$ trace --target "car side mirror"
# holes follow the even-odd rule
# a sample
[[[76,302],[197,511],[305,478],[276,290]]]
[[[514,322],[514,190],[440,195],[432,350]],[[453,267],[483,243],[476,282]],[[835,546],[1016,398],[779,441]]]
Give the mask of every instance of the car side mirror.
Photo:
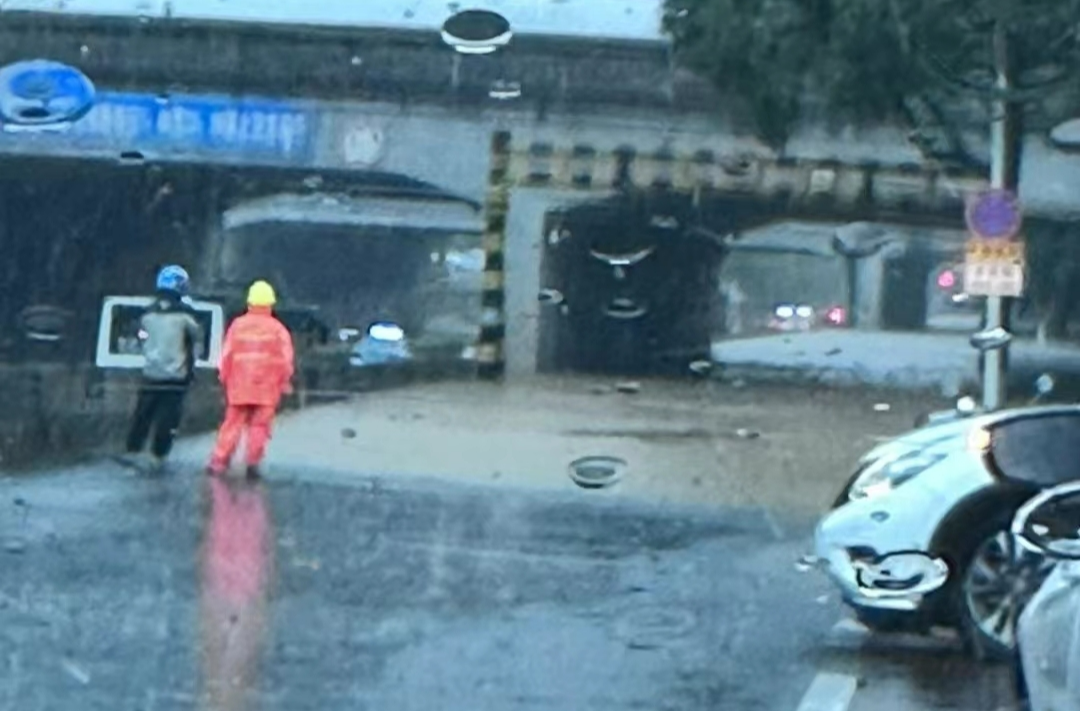
[[[941,588],[949,579],[949,567],[945,561],[920,551],[902,551],[885,555],[869,561],[856,562],[856,580],[863,595],[879,599],[916,599]]]
[[[1020,545],[1029,551],[1058,560],[1080,560],[1080,482],[1074,481],[1051,488],[1032,498],[1019,509],[1014,517],[1011,530]]]
[[[1005,347],[1012,339],[1012,334],[1002,327],[995,327],[995,328],[984,330],[970,336],[969,341],[972,347],[983,353],[1000,349]]]

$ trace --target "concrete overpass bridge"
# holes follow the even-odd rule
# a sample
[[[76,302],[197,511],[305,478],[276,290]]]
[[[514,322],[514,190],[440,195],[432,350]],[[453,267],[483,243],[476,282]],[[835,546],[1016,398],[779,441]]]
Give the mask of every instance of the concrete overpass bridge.
[[[472,214],[487,253],[481,357],[490,373],[527,373],[536,368],[543,224],[550,212],[628,191],[683,194],[694,207],[695,224],[679,226],[723,235],[777,220],[875,220],[959,227],[963,196],[981,184],[981,177],[926,160],[896,128],[831,133],[810,126],[794,137],[782,156],[755,141],[704,82],[677,69],[657,25],[658,2],[632,3],[627,0],[568,0],[542,12],[540,3],[505,4],[516,35],[508,48],[490,56],[454,54],[436,32],[449,10],[441,3],[417,2],[410,16],[381,16],[377,3],[324,3],[312,11],[299,2],[205,1],[70,0],[61,8],[35,0],[11,0],[0,13],[0,63],[42,56],[80,67],[101,90],[95,110],[65,133],[0,133],[0,150],[20,172],[8,181],[33,184],[46,158],[59,166],[73,160],[108,172],[101,190],[136,185],[147,193],[124,210],[155,215],[105,228],[90,226],[81,241],[49,234],[64,245],[27,254],[22,270],[45,272],[54,257],[117,239],[116,231],[133,230],[142,236],[100,263],[104,276],[83,293],[69,288],[33,296],[37,302],[94,303],[103,287],[141,291],[153,263],[206,255],[229,210],[277,195],[381,196],[401,200],[443,200],[488,208]],[[1036,149],[1030,155],[1027,172],[1042,177],[1030,209],[1060,219],[1074,209],[1067,185],[1080,170]],[[57,181],[34,188],[53,204],[65,190]],[[3,237],[13,244],[33,237],[9,225]],[[6,320],[30,304],[7,301]]]

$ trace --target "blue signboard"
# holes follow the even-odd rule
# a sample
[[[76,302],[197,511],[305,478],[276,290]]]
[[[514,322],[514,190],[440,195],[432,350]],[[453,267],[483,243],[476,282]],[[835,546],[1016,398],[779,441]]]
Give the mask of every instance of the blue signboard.
[[[102,148],[175,156],[210,157],[214,156],[271,160],[275,162],[304,163],[309,162],[314,146],[316,113],[304,106],[280,101],[244,97],[175,95],[165,97],[143,94],[100,92],[92,110],[62,133],[36,134],[33,138],[75,147]],[[24,135],[14,134],[16,140]]]

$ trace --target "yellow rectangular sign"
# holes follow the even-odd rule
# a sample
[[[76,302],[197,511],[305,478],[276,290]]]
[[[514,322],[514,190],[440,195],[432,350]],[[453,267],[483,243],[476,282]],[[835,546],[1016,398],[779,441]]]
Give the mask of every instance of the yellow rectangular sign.
[[[965,260],[969,262],[992,261],[997,262],[1001,261],[1008,262],[1023,262],[1025,258],[1024,244],[1022,241],[969,239],[965,246]]]
[[[1024,286],[1025,256],[1023,241],[969,239],[965,245],[964,290],[967,294],[974,296],[988,296],[1017,297],[1022,295]]]

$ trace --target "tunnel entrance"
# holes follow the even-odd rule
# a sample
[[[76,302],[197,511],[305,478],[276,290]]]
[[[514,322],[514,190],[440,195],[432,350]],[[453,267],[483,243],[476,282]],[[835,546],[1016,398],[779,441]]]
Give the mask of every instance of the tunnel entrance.
[[[0,457],[11,467],[22,461],[40,461],[41,454],[83,451],[121,436],[129,413],[136,370],[106,371],[94,367],[103,297],[152,294],[156,271],[166,263],[184,264],[192,275],[192,298],[220,304],[228,316],[242,311],[246,288],[254,277],[279,280],[278,314],[293,332],[302,364],[296,389],[355,387],[356,344],[371,321],[395,320],[407,327],[416,368],[441,367],[439,359],[450,360],[449,374],[468,373],[474,366],[468,359],[479,331],[481,275],[479,207],[432,185],[395,174],[344,171],[340,172],[176,162],[154,163],[118,155],[109,159],[6,156],[8,168],[0,178],[0,245],[6,258],[0,273],[0,385],[7,394],[7,406],[0,420]],[[219,402],[214,378],[198,378],[188,407],[189,429],[212,425]],[[362,387],[379,387],[379,376],[366,379]]]
[[[0,358],[4,361],[59,359],[92,361],[97,312],[105,294],[148,294],[158,267],[173,262],[188,265],[197,295],[236,302],[250,279],[282,276],[282,308],[326,312],[347,282],[358,286],[357,299],[369,304],[356,320],[376,316],[388,294],[422,291],[447,254],[479,247],[479,208],[429,185],[397,175],[373,173],[324,173],[313,179],[309,170],[179,163],[132,163],[126,160],[72,159],[5,157],[9,168],[0,179],[0,244],[7,258],[0,274]],[[24,334],[28,315],[40,321],[45,310],[63,321],[64,331],[49,339],[27,339]],[[402,320],[423,321],[423,297],[393,309]],[[297,198],[287,206],[265,203],[280,193]],[[245,206],[242,223],[224,224],[225,216],[238,214],[238,206]],[[288,294],[302,283],[302,287],[293,301]],[[228,258],[229,270],[216,262]],[[479,285],[473,293],[479,309]]]
[[[545,217],[540,284],[561,294],[561,302],[544,307],[541,314],[538,368],[543,372],[563,371],[631,374],[683,372],[690,362],[709,356],[714,321],[717,317],[716,278],[722,252],[715,240],[692,229],[699,219],[690,197],[659,191],[622,194],[610,199],[550,212]]]

